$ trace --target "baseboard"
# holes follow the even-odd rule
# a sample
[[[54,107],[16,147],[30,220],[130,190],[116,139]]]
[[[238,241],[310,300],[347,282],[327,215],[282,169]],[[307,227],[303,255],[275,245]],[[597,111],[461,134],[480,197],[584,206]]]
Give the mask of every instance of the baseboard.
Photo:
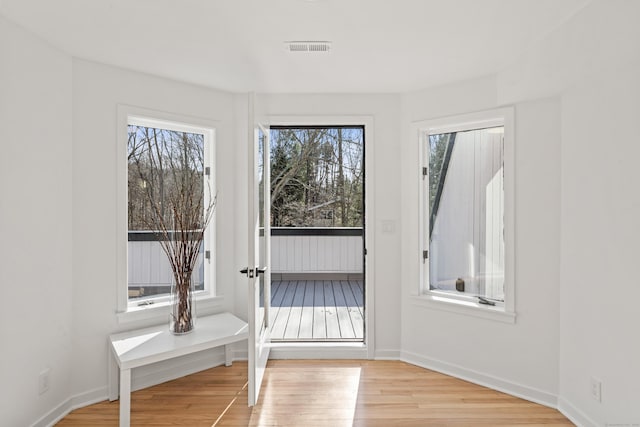
[[[558,399],[558,409],[562,414],[579,427],[597,427],[601,425],[591,419],[585,414],[564,398],[560,397]]]
[[[149,387],[189,375],[204,370],[225,364],[224,350],[215,349],[197,353],[191,357],[186,356],[168,361],[139,368],[133,371],[132,386],[132,391]],[[102,401],[108,400],[108,387],[106,386],[72,396],[40,418],[30,427],[52,427],[72,411]],[[234,360],[247,360],[247,351],[234,351]]]
[[[72,411],[76,409],[106,400],[108,397],[108,388],[105,386],[72,396],[50,411],[34,423],[31,427],[49,427],[53,426]]]
[[[395,361],[400,360],[400,351],[398,350],[376,350],[374,356],[374,360],[391,360]]]
[[[435,371],[499,391],[539,404],[556,409],[558,402],[557,396],[553,394],[496,377],[461,367],[450,363],[424,357],[414,353],[402,351],[400,356],[400,360],[411,364]]]
[[[233,353],[233,360],[236,361],[247,361],[248,359],[248,351],[246,350],[234,350]]]

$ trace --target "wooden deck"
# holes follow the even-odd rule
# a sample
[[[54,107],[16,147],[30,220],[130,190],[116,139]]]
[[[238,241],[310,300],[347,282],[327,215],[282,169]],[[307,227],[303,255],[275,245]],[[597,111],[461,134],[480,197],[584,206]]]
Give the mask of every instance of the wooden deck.
[[[364,303],[363,280],[294,280],[292,281],[272,281],[271,293],[272,297],[271,306],[271,336],[273,341],[362,341],[364,333]]]

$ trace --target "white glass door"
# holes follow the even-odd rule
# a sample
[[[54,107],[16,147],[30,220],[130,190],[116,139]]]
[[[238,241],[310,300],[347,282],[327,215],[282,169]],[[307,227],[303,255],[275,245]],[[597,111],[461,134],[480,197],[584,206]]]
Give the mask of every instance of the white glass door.
[[[254,406],[257,402],[269,354],[270,346],[269,321],[268,317],[270,309],[270,193],[269,144],[269,132],[266,127],[255,124],[253,109],[254,96],[250,93],[249,100],[249,173],[248,189],[249,197],[248,203],[249,215],[248,267],[244,270],[248,278],[249,351],[248,358],[249,379],[248,400],[249,406]]]

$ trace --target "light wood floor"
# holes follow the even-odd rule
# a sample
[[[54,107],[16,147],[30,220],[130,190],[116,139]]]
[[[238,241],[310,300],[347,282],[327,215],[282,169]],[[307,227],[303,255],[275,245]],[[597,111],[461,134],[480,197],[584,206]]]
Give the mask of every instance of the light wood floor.
[[[294,341],[362,341],[364,329],[363,316],[363,280],[302,280],[298,281],[272,281],[271,315],[272,321],[271,339],[275,341],[281,340]]]
[[[572,426],[568,420],[555,410],[463,381],[401,362],[391,361],[342,361],[274,360],[269,362],[258,405],[253,408],[247,408],[247,362],[235,362],[232,367],[219,367],[132,393],[132,426],[290,426],[294,427],[332,426],[530,426]],[[57,426],[118,426],[118,402],[106,401],[74,411],[61,421]]]

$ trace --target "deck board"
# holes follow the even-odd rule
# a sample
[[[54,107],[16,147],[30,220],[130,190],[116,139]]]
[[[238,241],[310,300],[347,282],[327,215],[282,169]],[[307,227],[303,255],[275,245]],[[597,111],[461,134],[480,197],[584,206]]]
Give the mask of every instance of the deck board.
[[[335,299],[332,285],[330,281],[325,280],[323,283],[325,309],[326,335],[328,337],[337,337],[341,336],[340,328],[337,316]]]
[[[303,282],[301,286],[297,281],[294,291],[294,296],[292,300],[292,304],[290,309],[289,320],[284,335],[284,339],[297,339],[299,335],[302,315],[302,310],[304,302],[306,287]]]
[[[325,307],[324,292],[323,281],[314,281],[314,302],[313,311],[314,315],[313,320],[313,339],[326,339],[327,335],[325,313]]]
[[[357,307],[359,308],[361,315],[364,315],[363,310],[362,310],[364,305],[363,304],[364,297],[362,289],[360,285],[359,281],[349,281],[349,285],[351,288],[355,298]]]
[[[271,320],[272,340],[303,341],[347,341],[362,340],[364,335],[364,324],[363,320],[364,308],[363,284],[361,280],[300,280],[296,281],[276,281],[272,282]]]
[[[334,293],[336,305],[337,316],[340,328],[341,339],[351,339],[355,338],[355,335],[352,321],[350,316],[345,298],[343,289],[339,281],[333,281],[332,285]]]
[[[297,339],[304,338],[311,339],[313,334],[313,321],[314,289],[314,282],[311,281],[298,282],[303,283],[305,287],[305,293],[300,323],[299,334]]]
[[[272,297],[271,306],[270,319],[271,325],[275,325],[276,322],[279,315],[280,309],[282,305],[282,300],[284,296],[284,291],[287,285],[279,281],[277,282],[272,282]]]
[[[279,306],[278,314],[272,325],[271,334],[273,339],[283,339],[288,322],[294,295],[294,291],[296,286],[296,282],[287,282],[281,284],[279,290],[282,289],[282,291],[278,293],[282,295]]]
[[[353,325],[354,330],[356,337],[360,339],[363,338],[363,333],[364,325],[362,308],[363,310],[361,299],[359,301],[354,292],[354,290],[349,281],[340,281],[343,288],[348,309]]]

